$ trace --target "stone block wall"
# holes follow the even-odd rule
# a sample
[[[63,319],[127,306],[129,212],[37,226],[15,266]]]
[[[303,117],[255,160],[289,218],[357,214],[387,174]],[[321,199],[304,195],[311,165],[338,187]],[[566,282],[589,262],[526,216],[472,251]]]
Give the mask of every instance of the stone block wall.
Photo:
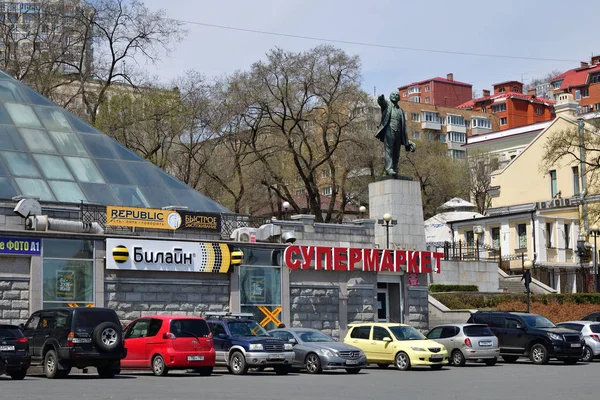
[[[429,314],[428,310],[429,306],[428,299],[428,286],[408,286],[407,307],[408,305],[408,319],[406,322],[422,332],[428,331],[429,327]]]
[[[356,288],[348,287],[347,316],[348,324],[366,322],[372,322],[376,321],[377,306],[376,299],[376,292],[375,287]]]
[[[290,304],[292,327],[304,327],[317,329],[337,339],[340,339],[339,312],[339,288],[331,286],[324,287],[322,286],[296,286],[292,284],[290,287]]]
[[[117,311],[118,316],[123,324],[127,324],[136,318],[149,315],[165,314],[199,316],[204,312],[211,311],[216,312],[229,311],[229,281],[201,281],[191,282],[187,281],[177,282],[159,283],[155,280],[148,281],[131,279],[120,279],[118,280],[106,280],[105,285],[105,305]]]
[[[0,323],[17,325],[25,322],[28,318],[30,313],[29,308],[29,298],[30,294],[29,287],[29,279],[9,278],[0,278]]]

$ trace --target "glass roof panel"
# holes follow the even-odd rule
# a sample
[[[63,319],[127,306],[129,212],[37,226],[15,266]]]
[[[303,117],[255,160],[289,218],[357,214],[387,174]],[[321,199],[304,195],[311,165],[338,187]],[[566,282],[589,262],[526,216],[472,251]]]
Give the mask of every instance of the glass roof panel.
[[[4,108],[4,107],[0,105],[0,124],[5,125],[14,125],[11,118],[10,118],[8,113],[7,112]]]
[[[53,144],[45,130],[41,130],[24,128],[19,128],[18,130],[29,148],[32,152],[51,153],[57,153],[56,149]]]
[[[58,201],[62,202],[71,203],[79,203],[82,201],[86,202],[87,200],[83,193],[77,184],[74,182],[54,181],[50,180],[49,183],[53,191],[56,195]]]
[[[114,146],[117,153],[122,159],[132,161],[142,161],[147,162],[147,161],[133,151],[128,149],[124,146],[120,144],[120,143],[113,140],[110,141],[112,141]]]
[[[54,103],[27,86],[21,83],[20,87],[25,94],[28,99],[30,103],[37,105],[53,106],[60,108]]]
[[[90,125],[81,120],[69,112],[63,109],[64,116],[65,115],[75,130],[79,132],[89,133],[96,134],[102,134]]]
[[[115,159],[119,159],[115,150],[110,140],[106,136],[102,135],[96,135],[80,134],[79,136],[88,152],[92,157],[99,158]]]
[[[78,136],[78,135],[72,132],[63,132],[49,131],[50,135],[57,147],[60,153],[66,155],[75,155],[79,156],[88,157],[89,156]]]
[[[49,130],[68,131],[73,131],[70,125],[62,112],[62,110],[57,108],[43,107],[34,107],[35,110],[39,118],[42,122],[45,128]]]
[[[0,157],[0,176],[5,176],[10,175],[10,174],[6,166]]]
[[[64,157],[67,163],[71,169],[75,174],[78,180],[82,182],[95,183],[105,183],[103,178],[91,159],[76,157]]]
[[[22,104],[10,103],[4,103],[7,110],[11,118],[16,126],[26,127],[31,128],[43,128],[43,127],[33,110],[30,106]]]
[[[74,179],[66,164],[60,156],[46,155],[38,154],[34,154],[33,156],[40,168],[44,176],[48,179],[70,180],[73,181]]]
[[[15,127],[9,126],[0,126],[0,149],[8,150],[12,150],[27,151],[27,147],[25,143],[20,135],[17,131]]]
[[[8,177],[0,177],[0,198],[11,199],[11,198],[20,194],[17,189],[12,179]]]
[[[96,159],[97,166],[103,174],[107,182],[111,184],[115,184],[130,185],[133,183],[130,178],[130,174],[124,165],[125,163],[121,161],[110,160],[100,159]]]
[[[1,153],[10,171],[14,176],[33,177],[40,177],[40,174],[35,165],[30,155],[26,153],[14,152],[8,152],[4,151],[0,153]]]
[[[126,206],[135,207],[149,207],[149,204],[139,189],[138,187],[132,186],[113,185],[111,186],[119,199],[122,205]]]
[[[38,197],[44,201],[56,201],[56,199],[50,190],[47,184],[44,180],[39,179],[21,178],[15,178],[16,182],[19,188],[24,195],[32,197]]]
[[[0,83],[0,101],[6,102],[25,103],[27,102],[24,96],[23,96],[15,83],[10,81],[2,80]]]
[[[122,205],[120,201],[116,197],[109,185],[103,184],[85,183],[81,182],[80,185],[84,193],[89,200],[89,203],[93,203],[107,205]]]
[[[158,191],[156,187],[139,187],[142,193],[152,208],[160,208],[171,205],[178,205],[168,190],[164,189]]]
[[[133,183],[142,186],[154,186],[159,187],[163,185],[157,171],[159,169],[152,164],[147,162],[122,162],[132,179]]]

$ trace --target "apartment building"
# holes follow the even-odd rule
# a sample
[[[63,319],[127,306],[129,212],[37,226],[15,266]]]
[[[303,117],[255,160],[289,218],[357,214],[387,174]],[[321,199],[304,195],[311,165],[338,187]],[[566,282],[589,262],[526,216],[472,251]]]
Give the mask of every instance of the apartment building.
[[[494,91],[492,95],[489,90],[484,90],[482,97],[470,100],[462,104],[458,105],[458,109],[472,110],[484,113],[491,113],[497,115],[499,119],[500,130],[505,130],[541,122],[553,120],[554,116],[554,101],[541,97],[539,97],[532,93],[527,94],[523,93],[523,83],[516,81],[507,81],[493,85]]]
[[[402,100],[407,101],[447,107],[455,107],[472,99],[472,85],[464,82],[455,81],[452,73],[448,73],[446,78],[438,77],[432,78],[402,86],[398,88]]]
[[[465,110],[449,107],[445,107],[400,100],[399,105],[405,112],[407,120],[407,131],[410,139],[440,141],[448,144],[449,156],[458,159],[466,159],[466,150],[463,145],[467,143],[467,138],[474,135],[483,135],[499,129],[499,117],[493,114],[470,110]]]
[[[555,98],[559,95],[565,93],[573,94],[574,99],[580,104],[582,113],[596,112],[600,111],[600,54],[592,57],[590,62],[581,62],[579,68],[571,69],[557,76],[550,82]]]

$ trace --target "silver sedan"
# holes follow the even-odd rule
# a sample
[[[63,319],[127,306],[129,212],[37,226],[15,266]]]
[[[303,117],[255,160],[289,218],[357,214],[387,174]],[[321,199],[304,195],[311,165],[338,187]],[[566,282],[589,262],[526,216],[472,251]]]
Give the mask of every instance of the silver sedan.
[[[483,360],[487,366],[492,366],[496,364],[499,353],[498,340],[487,325],[479,324],[448,324],[438,326],[434,328],[427,334],[427,338],[442,344],[446,347],[451,364],[457,366],[463,366],[466,361],[474,361]]]
[[[367,366],[367,359],[363,351],[356,347],[339,342],[327,335],[315,329],[301,328],[282,328],[269,331],[269,334],[294,345],[295,360],[294,361],[294,367],[304,369],[308,372],[314,374],[320,373],[324,370],[345,369],[348,373],[355,374]]]
[[[586,344],[584,350],[582,361],[587,362],[592,362],[596,358],[600,358],[600,322],[584,320],[586,321],[568,321],[557,324],[558,326],[579,331],[583,336]]]

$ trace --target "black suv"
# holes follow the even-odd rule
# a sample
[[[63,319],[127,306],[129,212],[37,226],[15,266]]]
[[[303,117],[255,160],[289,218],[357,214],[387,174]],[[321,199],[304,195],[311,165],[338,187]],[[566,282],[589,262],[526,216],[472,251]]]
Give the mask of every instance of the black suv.
[[[31,357],[29,351],[29,345],[27,340],[17,326],[0,324],[0,374],[7,374],[14,380],[23,380],[30,365]]]
[[[585,343],[579,332],[555,326],[552,322],[540,315],[516,312],[508,312],[481,311],[472,314],[468,321],[470,323],[480,323],[487,324],[498,339],[501,355],[505,362],[513,363],[521,356],[529,357],[534,364],[546,364],[550,358],[555,358],[569,364],[574,364],[582,357]]]
[[[22,328],[24,336],[29,340],[31,352],[32,365],[42,365],[46,376],[51,379],[64,377],[69,374],[72,367],[81,368],[96,367],[100,377],[111,378],[116,374],[120,373],[120,360],[126,356],[123,339],[121,324],[114,310],[106,308],[67,308],[47,309],[34,312]]]

